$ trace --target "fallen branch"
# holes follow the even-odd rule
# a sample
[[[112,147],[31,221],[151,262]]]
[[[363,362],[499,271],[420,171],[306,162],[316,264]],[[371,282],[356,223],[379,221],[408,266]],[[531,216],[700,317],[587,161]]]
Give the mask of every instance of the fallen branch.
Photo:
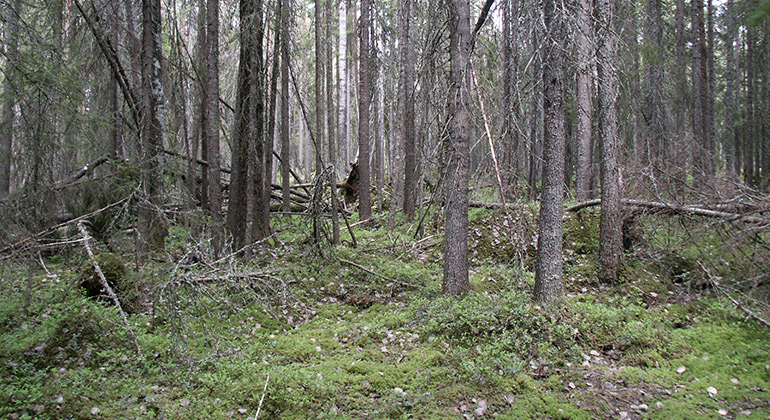
[[[469,203],[469,207],[476,208],[497,209],[502,208],[506,208],[511,209],[524,207],[523,205],[515,203],[506,203],[490,202],[470,200]]]
[[[87,164],[82,167],[76,172],[72,176],[65,180],[57,182],[52,188],[55,190],[60,190],[70,186],[76,181],[83,177],[87,174],[92,171],[99,166],[109,161],[106,156],[102,156]]]
[[[262,405],[267,392],[267,388],[270,377],[269,373],[268,372],[262,395],[260,399],[259,405],[256,413],[254,419],[257,420],[258,417],[261,410]]]
[[[90,247],[88,240],[89,240],[89,236],[81,220],[77,223],[77,227],[83,237],[82,241],[85,249],[102,285],[110,298],[118,309],[121,316],[134,342],[138,355],[142,358],[142,353],[136,337],[135,333],[131,327],[126,315],[122,308],[118,298],[109,284]]]
[[[419,288],[419,286],[410,283],[404,282],[398,280],[392,279],[379,273],[373,271],[363,266],[348,260],[337,257],[340,262],[346,263],[362,270],[370,274],[381,278],[387,281],[394,283],[400,284],[404,286],[415,288]]]
[[[770,223],[770,218],[755,216],[751,216],[727,212],[708,209],[692,205],[679,205],[670,203],[656,202],[626,199],[620,202],[626,206],[653,210],[661,212],[679,214],[691,214],[706,217],[726,219],[730,221],[740,221],[752,223]],[[588,207],[596,206],[601,204],[600,198],[583,202],[577,204],[566,208],[566,212],[576,212]]]
[[[117,206],[129,200],[132,196],[130,196],[92,212],[55,225],[28,237],[0,249],[0,254],[17,249],[26,243],[33,241],[50,234],[63,227],[68,225],[77,223],[101,213],[109,209]]]

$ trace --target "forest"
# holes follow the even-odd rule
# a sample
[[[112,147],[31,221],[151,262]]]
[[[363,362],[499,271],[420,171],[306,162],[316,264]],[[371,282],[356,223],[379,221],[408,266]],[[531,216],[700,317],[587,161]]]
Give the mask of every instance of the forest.
[[[770,1],[766,0],[228,0],[0,0],[0,14],[0,417],[4,419],[483,419],[621,419],[770,418]]]

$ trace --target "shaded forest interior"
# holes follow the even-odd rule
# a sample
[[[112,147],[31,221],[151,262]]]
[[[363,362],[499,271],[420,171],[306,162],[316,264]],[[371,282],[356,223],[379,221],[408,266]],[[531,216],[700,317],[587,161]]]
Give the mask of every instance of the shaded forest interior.
[[[1,350],[7,395],[0,397],[0,418],[57,418],[63,405],[27,395],[35,404],[22,403],[18,382],[54,367],[105,366],[119,354],[137,364],[154,357],[191,369],[224,373],[205,363],[251,352],[270,360],[263,344],[292,346],[291,334],[312,333],[323,320],[347,321],[356,332],[362,317],[388,330],[388,321],[375,311],[396,314],[376,356],[410,362],[410,351],[428,352],[443,367],[471,378],[458,403],[447,397],[456,384],[429,385],[430,368],[414,363],[424,385],[406,381],[375,383],[369,376],[357,391],[379,401],[371,419],[411,413],[421,396],[447,393],[427,408],[423,418],[442,418],[449,410],[474,419],[513,411],[516,392],[547,387],[558,401],[573,391],[588,405],[550,404],[579,417],[647,416],[657,410],[728,410],[731,416],[757,408],[770,378],[764,365],[748,385],[732,382],[747,399],[724,395],[719,409],[700,401],[649,406],[675,387],[669,380],[623,387],[636,409],[622,408],[620,396],[603,407],[587,396],[597,373],[590,365],[660,369],[662,361],[694,355],[681,328],[747,329],[745,340],[768,344],[770,289],[770,0],[598,0],[594,1],[466,0],[210,0],[72,1],[6,0],[0,3],[2,22],[0,145],[0,272],[6,293],[2,335],[16,341],[22,325],[47,325],[38,335]],[[266,402],[267,415],[301,418],[310,412],[359,419],[366,410],[335,399],[334,410],[319,404],[343,378],[324,385],[322,362],[291,378],[292,363],[314,359],[315,345],[306,353],[284,352],[278,368],[257,370],[267,375],[263,400],[271,380],[314,388],[306,411],[291,392]],[[244,319],[267,327],[255,346],[225,331]],[[546,383],[552,375],[570,379],[588,352],[583,367],[589,385],[556,389]],[[167,419],[189,410],[192,397],[167,391],[176,408]],[[126,348],[110,357],[109,343],[97,337],[102,330]],[[55,327],[38,317],[63,301]],[[634,336],[635,319],[662,325]],[[530,403],[531,415],[545,413],[548,400]],[[98,411],[83,401],[69,415]],[[17,365],[20,354],[35,359],[27,370]],[[472,368],[460,360],[473,353],[481,361]],[[397,341],[402,348],[401,358],[387,350]],[[611,336],[611,319],[626,336]],[[209,415],[219,417],[221,409],[203,404]],[[259,414],[264,401],[245,403]],[[488,384],[491,396],[472,397]],[[565,363],[557,367],[543,360],[552,356]],[[513,343],[518,333],[533,343]],[[115,325],[98,322],[103,312]],[[191,340],[194,330],[209,338]],[[657,347],[655,356],[639,349]],[[19,310],[28,321],[13,320]]]

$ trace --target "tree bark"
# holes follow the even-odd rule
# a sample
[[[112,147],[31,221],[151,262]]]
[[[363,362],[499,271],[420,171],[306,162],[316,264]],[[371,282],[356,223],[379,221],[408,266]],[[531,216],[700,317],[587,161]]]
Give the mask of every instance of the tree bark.
[[[332,34],[332,27],[336,16],[332,11],[332,0],[326,0],[326,63],[327,67],[326,78],[327,121],[328,155],[329,160],[328,164],[332,166],[332,173],[330,186],[332,197],[331,203],[332,211],[332,243],[337,245],[340,241],[340,232],[338,208],[337,195],[337,169],[336,164],[335,120],[336,116],[334,110],[334,77],[333,73],[334,61],[334,38]]]
[[[739,173],[739,169],[736,165],[736,154],[737,150],[736,146],[735,119],[734,108],[736,103],[735,99],[736,79],[735,46],[735,13],[733,4],[733,0],[727,0],[727,7],[725,12],[726,18],[726,87],[724,99],[725,117],[725,137],[724,144],[726,163],[726,172],[729,177],[736,177]]]
[[[289,28],[289,23],[290,5],[281,0],[280,12],[281,26],[280,24],[281,38],[281,128],[280,134],[281,142],[281,163],[282,195],[283,199],[282,206],[282,211],[289,212],[291,203],[290,198],[290,151],[289,122],[289,59],[290,55]]]
[[[566,130],[563,93],[564,75],[564,56],[563,47],[564,27],[562,3],[555,0],[544,0],[544,18],[547,34],[545,38],[544,53],[546,58],[543,65],[544,105],[544,139],[543,154],[544,168],[538,230],[538,244],[534,293],[535,301],[544,304],[560,304],[564,297],[562,256],[564,175]]]
[[[619,142],[617,112],[618,87],[616,38],[614,24],[614,15],[616,8],[616,0],[599,0],[597,8],[599,46],[598,50],[599,70],[599,94],[601,149],[601,198],[602,202],[600,224],[599,270],[598,275],[601,281],[614,284],[618,279],[618,269],[622,260],[622,223],[620,201],[620,171],[618,163],[618,146]]]
[[[592,38],[592,30],[590,20],[592,13],[592,2],[588,0],[580,0],[578,9],[577,30],[578,67],[577,72],[577,140],[576,189],[576,197],[580,202],[591,198],[592,160],[592,140],[593,129],[592,122],[593,106],[591,61],[593,57]]]
[[[398,93],[403,99],[403,105],[402,114],[399,120],[403,126],[402,130],[404,149],[404,192],[403,209],[409,222],[413,219],[415,210],[416,168],[416,162],[414,100],[414,48],[411,38],[410,30],[411,22],[411,6],[412,0],[400,0],[399,21],[400,25],[399,40],[401,55],[401,77],[404,83],[399,83],[402,90]]]
[[[142,123],[141,133],[142,155],[141,176],[143,199],[139,206],[140,221],[138,226],[140,234],[138,252],[143,255],[146,251],[163,250],[167,229],[160,210],[162,189],[162,172],[163,124],[165,111],[162,67],[163,57],[162,53],[161,12],[160,0],[142,0],[142,22],[143,26],[142,39]]]
[[[2,124],[0,132],[0,202],[4,201],[11,192],[11,174],[13,150],[13,140],[15,113],[15,98],[14,85],[16,81],[15,69],[18,59],[18,38],[19,32],[18,17],[20,1],[15,0],[3,6],[6,23],[5,34],[5,64],[3,93]]]
[[[443,292],[450,295],[462,295],[470,288],[468,268],[468,188],[470,119],[468,107],[468,99],[470,88],[470,82],[468,69],[470,56],[470,6],[468,0],[446,0],[449,8],[450,52],[449,132],[445,147],[446,157],[444,197],[445,217],[446,221]]]
[[[222,208],[220,179],[219,106],[219,0],[207,0],[206,61],[206,96],[207,100],[204,105],[206,114],[204,134],[206,138],[207,151],[209,190],[209,212],[211,220],[212,244],[215,256],[220,253],[223,245]]]
[[[371,92],[370,83],[371,77],[369,56],[371,52],[370,37],[370,0],[361,0],[360,33],[360,55],[359,113],[358,143],[359,147],[359,155],[358,164],[360,180],[359,189],[359,220],[371,219],[372,213],[370,187],[370,177],[369,144],[370,140],[369,129],[369,110],[371,99]]]
[[[647,107],[648,111],[647,130],[649,141],[649,158],[655,170],[648,174],[657,177],[665,167],[668,160],[668,151],[667,112],[665,107],[663,90],[665,86],[663,63],[662,15],[660,0],[647,0],[646,10],[647,22],[645,38],[645,61],[647,69]]]
[[[696,186],[701,187],[706,185],[712,173],[712,164],[713,154],[709,151],[708,108],[708,73],[706,40],[703,11],[703,0],[692,0],[693,62],[693,120],[694,154],[693,158]]]

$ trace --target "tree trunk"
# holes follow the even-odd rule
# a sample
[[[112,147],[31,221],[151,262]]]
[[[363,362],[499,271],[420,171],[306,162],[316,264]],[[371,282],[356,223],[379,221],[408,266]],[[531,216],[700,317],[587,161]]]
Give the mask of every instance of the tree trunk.
[[[315,125],[316,169],[316,177],[323,171],[321,159],[323,152],[323,147],[325,136],[324,123],[325,125],[324,110],[324,72],[325,68],[324,61],[324,44],[323,39],[325,35],[322,24],[323,20],[323,13],[322,0],[315,0],[314,11],[315,17],[314,29],[315,43],[315,84],[314,88],[315,96]]]
[[[326,63],[327,67],[326,78],[327,122],[328,137],[328,154],[329,160],[328,164],[332,166],[332,173],[330,186],[332,197],[331,203],[332,233],[332,242],[337,245],[340,241],[340,233],[338,209],[337,196],[337,178],[336,155],[335,116],[333,99],[334,93],[334,77],[333,73],[334,61],[334,38],[332,34],[332,28],[336,15],[332,13],[331,0],[326,0]]]
[[[252,134],[252,142],[249,155],[250,162],[248,174],[249,180],[248,184],[252,195],[250,200],[252,228],[251,229],[251,241],[258,241],[270,235],[270,226],[264,222],[269,220],[265,214],[264,199],[269,192],[265,188],[265,180],[269,175],[265,170],[265,154],[272,154],[272,150],[266,150],[265,145],[266,134],[265,111],[265,64],[263,40],[265,36],[263,13],[264,4],[262,0],[251,0],[254,4],[254,14],[248,21],[249,30],[253,39],[251,59],[250,93]]]
[[[450,51],[449,136],[446,149],[445,196],[446,242],[444,260],[444,271],[443,290],[445,294],[456,295],[463,294],[470,288],[468,268],[468,185],[470,121],[467,99],[469,95],[470,83],[467,67],[470,59],[470,8],[468,0],[448,0],[449,9]]]
[[[726,174],[730,177],[738,177],[739,169],[736,165],[736,149],[735,119],[734,108],[736,103],[735,99],[736,77],[735,48],[735,35],[736,33],[733,0],[727,0],[726,17],[726,87],[724,99],[725,117],[725,136],[724,145],[726,161]]]
[[[290,157],[289,116],[289,59],[290,55],[289,28],[290,5],[281,0],[280,12],[281,26],[280,24],[281,38],[281,128],[280,134],[281,142],[281,163],[282,195],[283,199],[282,206],[282,211],[286,212],[290,211],[291,200],[290,199],[290,170],[291,172]]]
[[[534,296],[536,302],[547,304],[559,304],[564,298],[563,284],[562,247],[563,228],[562,224],[563,212],[564,178],[566,127],[563,92],[564,74],[564,55],[562,42],[565,35],[562,4],[555,0],[544,0],[544,18],[547,34],[545,38],[543,72],[544,96],[544,136],[543,157],[544,167],[538,231],[538,244]]]
[[[402,130],[404,149],[404,193],[403,208],[409,222],[413,219],[415,210],[416,166],[416,158],[414,114],[414,47],[410,37],[411,15],[411,6],[412,0],[400,0],[399,21],[400,26],[399,39],[401,54],[401,77],[404,83],[399,83],[401,89],[398,96],[403,97],[403,105],[402,114],[399,120],[403,126]]]
[[[369,108],[371,100],[371,92],[370,83],[371,77],[369,56],[371,52],[370,37],[370,0],[361,0],[360,33],[360,68],[359,107],[358,111],[359,115],[358,143],[359,147],[359,155],[358,164],[360,180],[359,189],[359,220],[366,220],[371,218],[372,213],[370,189],[370,161],[369,144],[370,140],[369,129]]]
[[[346,169],[348,164],[347,160],[348,116],[348,103],[349,99],[347,59],[347,19],[346,0],[340,1],[339,20],[339,26],[338,91],[338,138],[339,162],[338,169],[342,172]]]
[[[617,106],[618,89],[616,37],[614,23],[616,0],[599,0],[597,9],[599,49],[598,48],[600,125],[601,145],[601,207],[599,253],[599,269],[598,275],[601,282],[614,283],[618,281],[618,269],[622,259],[622,224],[620,200],[620,171],[618,163],[618,146],[619,142],[618,131]]]
[[[144,197],[139,206],[140,219],[139,224],[139,253],[143,255],[146,251],[163,250],[167,229],[160,210],[162,202],[162,171],[163,125],[165,110],[162,72],[163,54],[162,56],[161,9],[160,0],[142,0],[142,21],[143,25],[142,40],[142,111],[143,115],[141,119],[142,155],[141,179]]]
[[[204,105],[206,114],[204,134],[206,138],[207,150],[209,189],[209,213],[211,217],[212,243],[215,256],[219,254],[223,245],[222,218],[222,210],[220,178],[219,111],[219,66],[218,62],[219,56],[219,0],[207,0],[206,61],[206,96],[207,100]]]
[[[667,145],[668,138],[667,125],[667,112],[665,108],[663,88],[665,87],[664,83],[662,31],[661,25],[663,24],[660,0],[647,0],[646,10],[647,24],[645,38],[645,61],[647,69],[647,99],[648,117],[647,129],[649,141],[649,155],[654,171],[648,174],[658,176],[665,167],[668,160]]]
[[[593,129],[592,122],[593,106],[591,62],[593,57],[592,38],[592,30],[590,20],[592,13],[592,2],[588,0],[581,0],[578,9],[577,32],[578,66],[577,73],[577,141],[576,190],[576,197],[578,201],[584,201],[591,198],[592,161],[592,137]]]
[[[3,93],[2,125],[0,132],[0,202],[4,201],[11,192],[11,176],[13,149],[13,140],[15,113],[15,102],[16,94],[14,90],[15,78],[15,67],[18,60],[18,38],[19,32],[18,17],[20,1],[15,0],[4,5],[3,10],[6,23],[5,32],[5,65]]]
[[[703,11],[703,0],[692,0],[693,61],[693,119],[694,153],[693,158],[696,186],[701,187],[706,186],[711,173],[712,165],[710,161],[714,156],[709,152],[708,141],[708,70],[706,57],[707,53]]]

